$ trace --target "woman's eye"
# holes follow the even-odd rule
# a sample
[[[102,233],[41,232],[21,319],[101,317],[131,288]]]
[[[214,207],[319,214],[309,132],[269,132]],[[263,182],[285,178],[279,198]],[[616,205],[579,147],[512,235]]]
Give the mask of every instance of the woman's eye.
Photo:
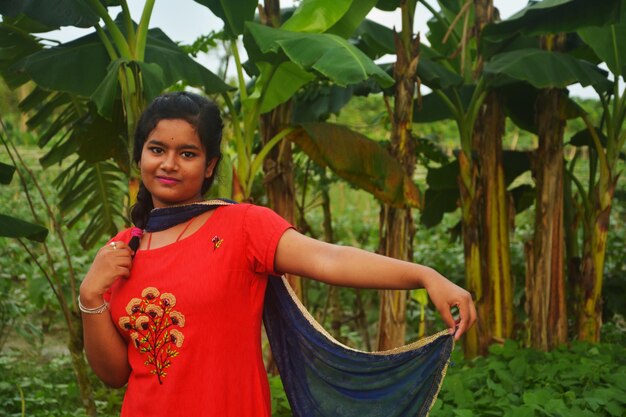
[[[191,152],[186,151],[181,154],[181,155],[186,158],[192,158],[196,156],[196,154],[192,152]]]
[[[159,154],[163,153],[163,149],[159,147],[150,147],[148,148],[152,153],[157,154]]]

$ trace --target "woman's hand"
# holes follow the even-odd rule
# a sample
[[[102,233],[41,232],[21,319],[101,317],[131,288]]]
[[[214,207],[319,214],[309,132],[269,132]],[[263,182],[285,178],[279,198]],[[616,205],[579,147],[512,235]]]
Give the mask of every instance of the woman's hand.
[[[450,329],[450,333],[455,335],[455,340],[459,340],[462,334],[472,326],[476,320],[476,310],[470,293],[447,279],[433,269],[427,268],[431,271],[422,280],[424,287],[427,291],[431,300]],[[455,321],[452,315],[451,309],[456,306],[459,311],[459,318]]]
[[[133,251],[129,248],[127,244],[121,241],[115,241],[103,247],[98,251],[92,264],[80,287],[80,295],[82,304],[88,307],[94,307],[102,304],[102,296],[111,286],[116,279],[129,276],[132,263],[132,257]]]

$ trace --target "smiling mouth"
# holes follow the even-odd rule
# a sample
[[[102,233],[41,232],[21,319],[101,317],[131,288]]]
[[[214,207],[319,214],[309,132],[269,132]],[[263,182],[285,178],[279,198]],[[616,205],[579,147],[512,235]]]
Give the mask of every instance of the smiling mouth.
[[[157,179],[160,183],[168,185],[172,185],[175,184],[179,182],[179,180],[173,178],[165,177],[157,177]]]

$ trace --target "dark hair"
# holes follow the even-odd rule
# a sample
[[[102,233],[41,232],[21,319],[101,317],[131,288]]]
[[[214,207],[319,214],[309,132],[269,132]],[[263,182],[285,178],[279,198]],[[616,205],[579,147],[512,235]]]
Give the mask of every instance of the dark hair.
[[[197,94],[183,91],[162,94],[154,99],[143,112],[137,124],[134,137],[133,161],[139,164],[144,144],[148,136],[156,127],[159,122],[164,119],[183,119],[195,127],[206,154],[207,165],[214,157],[218,159],[212,175],[204,180],[201,190],[201,194],[205,193],[213,183],[221,157],[222,121],[218,107],[211,101]],[[143,229],[146,225],[149,214],[153,207],[152,196],[141,181],[136,203],[131,210],[131,219],[135,226]]]

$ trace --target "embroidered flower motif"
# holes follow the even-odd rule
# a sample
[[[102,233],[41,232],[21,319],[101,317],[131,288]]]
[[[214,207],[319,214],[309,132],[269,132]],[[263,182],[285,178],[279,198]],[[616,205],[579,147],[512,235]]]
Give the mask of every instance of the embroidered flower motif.
[[[145,310],[148,315],[153,318],[158,317],[162,317],[163,315],[163,309],[157,305],[153,304],[148,304]]]
[[[146,299],[151,300],[159,296],[160,293],[159,290],[153,287],[148,287],[143,290],[141,296]]]
[[[174,312],[170,313],[170,318],[173,324],[176,325],[180,327],[184,327],[185,323],[185,317],[180,313],[176,311],[172,311]]]
[[[142,300],[139,298],[132,298],[126,307],[126,312],[130,315],[135,313],[139,311],[140,309]]]
[[[122,331],[128,332],[130,338],[136,349],[146,357],[144,364],[151,369],[151,373],[156,375],[159,383],[163,384],[163,379],[167,374],[166,369],[171,366],[171,359],[179,355],[179,349],[183,346],[184,334],[177,328],[182,328],[185,323],[185,315],[172,309],[176,304],[176,297],[170,293],[161,293],[157,288],[149,287],[143,290],[141,294],[142,298],[132,298],[126,307],[127,316],[122,316],[118,321],[118,325]]]
[[[183,334],[179,331],[174,329],[170,333],[170,341],[176,345],[176,347],[180,348],[183,344],[184,338]]]
[[[223,241],[224,240],[220,238],[217,235],[213,237],[212,240],[211,240],[214,245],[214,250],[218,249],[221,245]]]
[[[162,293],[160,297],[163,301],[163,305],[167,307],[167,306],[172,307],[176,305],[176,298],[173,294],[169,293]]]
[[[132,325],[130,323],[130,318],[126,316],[121,316],[118,323],[120,328],[124,330],[128,330],[132,329]]]
[[[147,316],[140,316],[136,318],[134,328],[137,330],[148,330],[149,326],[150,318]]]

